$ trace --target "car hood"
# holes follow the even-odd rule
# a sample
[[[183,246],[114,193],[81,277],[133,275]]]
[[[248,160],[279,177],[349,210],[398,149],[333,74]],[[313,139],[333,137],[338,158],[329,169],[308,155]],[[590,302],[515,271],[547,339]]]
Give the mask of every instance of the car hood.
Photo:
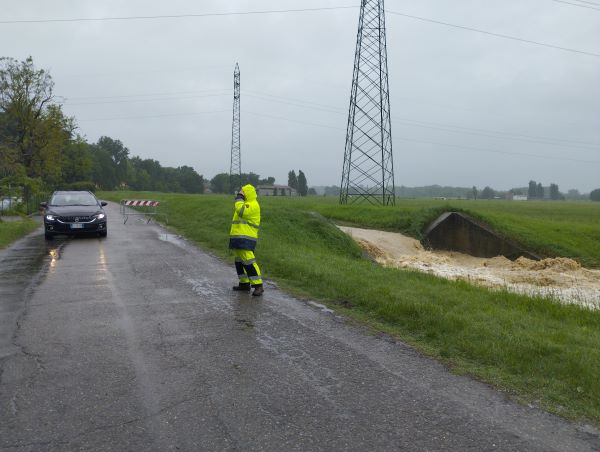
[[[93,206],[48,206],[46,213],[49,214],[53,214],[59,216],[89,216],[104,211],[99,206],[95,205]]]

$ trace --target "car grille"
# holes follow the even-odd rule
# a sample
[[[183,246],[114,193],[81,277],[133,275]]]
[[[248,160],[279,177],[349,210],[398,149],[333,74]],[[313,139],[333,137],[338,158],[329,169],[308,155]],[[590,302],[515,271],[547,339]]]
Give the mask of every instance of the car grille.
[[[93,221],[94,217],[90,216],[61,216],[57,218],[59,221],[69,223],[84,223]]]

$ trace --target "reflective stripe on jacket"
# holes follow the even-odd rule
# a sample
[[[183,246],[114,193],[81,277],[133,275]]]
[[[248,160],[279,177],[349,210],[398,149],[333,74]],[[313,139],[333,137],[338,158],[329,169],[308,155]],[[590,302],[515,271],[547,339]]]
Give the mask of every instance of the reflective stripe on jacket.
[[[260,207],[258,203],[256,191],[252,185],[247,185],[242,187],[246,200],[236,199],[230,233],[229,249],[237,249],[254,250],[256,246],[260,224]]]

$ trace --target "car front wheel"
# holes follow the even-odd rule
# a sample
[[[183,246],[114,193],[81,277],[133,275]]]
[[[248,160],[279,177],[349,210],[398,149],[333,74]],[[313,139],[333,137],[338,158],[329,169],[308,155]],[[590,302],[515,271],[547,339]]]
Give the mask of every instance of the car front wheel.
[[[45,239],[48,240],[53,240],[54,236],[52,233],[45,232]]]
[[[103,230],[105,231],[99,233],[99,235],[102,239],[103,238],[107,237],[107,230]]]

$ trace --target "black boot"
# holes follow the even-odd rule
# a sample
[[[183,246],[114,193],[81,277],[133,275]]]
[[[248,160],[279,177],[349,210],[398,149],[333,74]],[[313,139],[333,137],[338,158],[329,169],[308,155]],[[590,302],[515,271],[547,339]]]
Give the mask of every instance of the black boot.
[[[263,292],[264,294],[264,289],[262,284],[257,285],[253,286],[254,287],[254,291],[252,294],[252,296],[262,296]]]
[[[239,283],[239,285],[237,286],[233,286],[232,290],[233,289],[235,291],[250,291],[251,287],[250,283]]]

